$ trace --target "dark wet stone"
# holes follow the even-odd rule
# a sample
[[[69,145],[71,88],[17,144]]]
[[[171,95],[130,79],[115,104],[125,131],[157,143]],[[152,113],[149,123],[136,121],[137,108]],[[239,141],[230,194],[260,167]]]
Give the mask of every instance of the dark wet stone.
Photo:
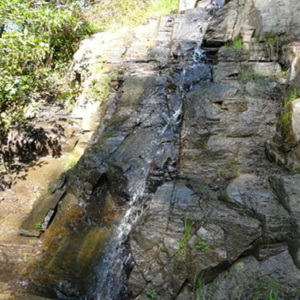
[[[176,84],[181,86],[183,88],[188,88],[190,89],[194,85],[200,82],[211,81],[212,79],[212,70],[211,66],[203,64],[195,64],[193,65],[184,67],[183,73],[181,69],[179,73],[174,73],[174,75],[172,79]]]
[[[48,227],[57,208],[58,203],[64,197],[65,191],[64,189],[58,189],[54,194],[50,195],[47,193],[40,197],[38,201],[35,203],[35,207],[32,209],[31,213],[27,219],[23,223],[19,231],[20,235],[30,236],[34,236],[39,237]]]

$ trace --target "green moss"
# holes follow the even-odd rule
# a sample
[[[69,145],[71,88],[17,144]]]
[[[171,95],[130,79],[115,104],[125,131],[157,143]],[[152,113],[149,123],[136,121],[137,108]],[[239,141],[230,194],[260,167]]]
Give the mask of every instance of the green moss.
[[[284,71],[281,71],[275,74],[274,77],[275,78],[279,79],[282,78],[287,78],[287,71],[283,70]]]
[[[193,144],[194,148],[199,149],[203,152],[206,150],[208,141],[209,139],[209,137],[205,136],[203,138],[203,136],[198,140],[196,140]]]
[[[110,88],[110,84],[113,78],[117,77],[118,76],[118,72],[117,70],[113,70],[109,72],[106,72],[104,68],[103,70],[96,71],[97,77],[98,78],[93,79],[88,91],[88,97],[95,101],[99,101],[103,103],[108,97],[109,96]]]
[[[291,123],[291,117],[292,113],[289,111],[287,112],[286,112],[282,115],[281,122],[282,128],[285,135],[287,135],[288,134]]]
[[[52,194],[52,187],[51,186],[47,186],[47,188],[46,188],[48,193],[51,194]]]
[[[236,263],[235,266],[238,270],[240,270],[244,269],[245,266],[244,263],[240,262],[238,263]]]
[[[243,70],[241,74],[238,79],[239,82],[243,84],[246,84],[251,81],[260,78],[265,77],[252,70]]]
[[[221,179],[223,176],[223,170],[220,168],[218,168],[217,173],[218,178]]]
[[[291,90],[289,95],[287,99],[285,100],[284,101],[284,107],[286,107],[291,103],[298,98],[298,89],[296,88],[292,90]]]
[[[79,157],[74,156],[76,155],[70,154],[66,160],[64,164],[64,167],[66,171],[71,169],[75,167],[79,159]]]
[[[288,99],[285,99],[283,103],[284,107],[285,108],[281,118],[281,125],[283,130],[283,134],[288,135],[291,123],[292,111],[288,108],[287,108],[292,102],[298,98],[298,90],[296,89],[292,89],[294,90],[291,90],[287,98]]]
[[[229,177],[234,176],[237,172],[237,167],[238,169],[241,165],[241,163],[235,158],[233,158],[226,167],[227,168],[218,168],[217,171],[217,177],[220,179],[225,178],[225,179]]]

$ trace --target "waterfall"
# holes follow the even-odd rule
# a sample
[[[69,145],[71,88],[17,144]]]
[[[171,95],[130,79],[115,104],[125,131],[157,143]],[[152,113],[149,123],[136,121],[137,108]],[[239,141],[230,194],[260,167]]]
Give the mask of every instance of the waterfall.
[[[132,73],[132,76],[145,77],[150,75],[159,83],[151,82],[149,92],[145,94],[144,101],[141,105],[139,114],[146,116],[145,120],[155,113],[155,124],[146,125],[144,121],[139,121],[142,125],[129,134],[138,136],[139,130],[143,133],[150,125],[151,134],[148,145],[143,146],[135,155],[139,156],[135,159],[130,156],[133,161],[133,171],[128,178],[127,187],[129,198],[126,208],[121,215],[119,221],[115,224],[107,241],[102,251],[102,255],[96,263],[89,281],[90,285],[87,293],[81,300],[119,300],[128,298],[128,291],[126,285],[130,271],[134,263],[126,244],[129,235],[132,229],[137,223],[145,210],[151,197],[148,190],[151,174],[152,162],[164,156],[164,144],[167,140],[178,153],[181,119],[185,95],[194,84],[202,80],[209,80],[208,68],[205,64],[205,55],[201,47],[203,36],[210,18],[209,13],[214,7],[210,4],[178,15],[166,16],[160,23],[157,39],[157,46],[152,52],[161,57],[162,61],[157,58],[156,64],[163,67],[154,66],[149,63],[143,65],[141,73]],[[169,90],[165,89],[169,83],[174,87]],[[116,158],[117,165],[123,162],[117,158]],[[59,294],[59,298],[66,299],[63,295]],[[167,62],[163,60],[166,59],[166,52],[168,57]],[[160,184],[167,179],[162,178]],[[178,154],[174,159],[178,161]],[[160,166],[162,173],[164,167]],[[153,110],[150,114],[148,109]]]
[[[104,255],[96,268],[96,274],[100,275],[96,280],[96,289],[93,285],[93,289],[86,299],[93,299],[102,300],[106,299],[117,300],[126,295],[127,291],[124,285],[126,281],[126,270],[131,268],[132,261],[129,253],[126,247],[126,241],[132,228],[143,213],[145,206],[145,200],[143,198],[150,169],[150,164],[154,155],[158,154],[161,139],[162,139],[168,130],[176,130],[180,122],[180,117],[182,109],[182,105],[180,104],[175,111],[166,124],[157,135],[157,139],[153,140],[151,144],[146,148],[144,159],[148,162],[147,167],[143,169],[141,178],[132,185],[131,189],[131,198],[126,211],[121,218],[104,250]]]

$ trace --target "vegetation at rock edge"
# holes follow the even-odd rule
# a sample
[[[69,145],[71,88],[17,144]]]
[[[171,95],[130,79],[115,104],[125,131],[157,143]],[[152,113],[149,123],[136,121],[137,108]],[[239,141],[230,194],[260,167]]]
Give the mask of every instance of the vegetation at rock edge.
[[[31,121],[30,110],[38,108],[41,100],[47,103],[60,100],[66,106],[75,101],[78,91],[78,87],[74,86],[68,82],[67,75],[73,55],[78,48],[80,42],[87,36],[99,31],[112,30],[126,26],[131,26],[139,24],[152,15],[159,15],[168,13],[176,10],[178,6],[178,0],[129,0],[119,1],[115,0],[96,2],[91,0],[85,2],[73,0],[47,0],[43,1],[21,0],[1,0],[0,5],[0,73],[1,77],[0,86],[0,160],[4,158],[3,145],[8,144],[8,132],[12,129],[19,132],[25,131]]]

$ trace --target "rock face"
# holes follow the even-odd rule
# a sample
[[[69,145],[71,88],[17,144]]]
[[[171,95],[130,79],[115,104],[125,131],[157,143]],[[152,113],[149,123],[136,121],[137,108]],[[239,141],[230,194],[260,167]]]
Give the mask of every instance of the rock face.
[[[283,21],[278,11],[279,1],[231,1],[220,10],[210,24],[204,39],[204,46],[213,64],[210,80],[202,80],[193,86],[187,94],[184,103],[179,166],[179,180],[166,182],[157,189],[148,208],[130,236],[129,245],[135,264],[128,283],[135,299],[148,299],[155,293],[159,299],[255,299],[261,299],[274,294],[284,298],[298,298],[297,283],[299,277],[298,224],[296,220],[299,191],[294,185],[300,183],[298,175],[284,175],[284,170],[269,162],[265,154],[265,146],[277,135],[278,111],[280,107],[282,88],[280,53],[281,45],[268,45],[268,33],[276,36],[283,32],[289,37],[294,37],[299,27],[292,25],[300,20],[291,18],[290,9],[299,11],[299,4],[290,2],[285,7],[290,15]],[[241,39],[241,47],[236,44],[235,38]],[[291,271],[286,273],[287,264]]]
[[[261,262],[252,256],[240,259],[235,263],[229,271],[224,271],[216,278],[215,282],[204,287],[199,285],[200,289],[198,291],[199,297],[205,297],[208,299],[215,299],[219,300],[236,299],[240,298],[248,300],[253,299],[253,295],[260,299],[265,299],[268,297],[285,297],[281,299],[285,299],[297,297],[298,293],[295,287],[299,281],[299,271],[295,266],[287,250],[283,248],[281,253],[270,257]],[[257,281],[261,283],[256,285]]]
[[[221,10],[217,13],[217,17],[212,21],[206,36],[206,40],[211,44],[223,43],[234,39],[241,35],[243,38],[250,30],[254,36],[259,38],[284,35],[287,40],[298,38],[300,31],[300,3],[296,0],[291,0],[287,1],[281,0],[253,0],[249,1],[241,0],[232,0]]]
[[[209,2],[199,2],[198,8],[186,9],[183,13],[154,20],[132,32],[126,30],[113,35],[99,34],[84,42],[73,66],[73,77],[82,83],[83,91],[80,100],[84,106],[90,97],[99,100],[98,127],[83,157],[68,175],[61,189],[65,191],[57,206],[53,220],[43,236],[44,242],[50,249],[35,274],[31,290],[43,295],[61,298],[67,297],[108,300],[133,299],[189,300],[196,299],[264,299],[268,296],[297,299],[300,275],[299,264],[299,175],[291,174],[283,167],[286,157],[277,141],[283,138],[278,125],[284,85],[289,79],[283,78],[282,65],[283,42],[277,42],[277,37],[285,32],[287,46],[299,33],[299,4],[296,0],[284,1],[278,0],[250,1],[232,0],[219,10],[209,26],[209,21],[217,6]],[[295,100],[292,121],[294,136],[298,136],[297,102]],[[200,46],[203,39],[207,60]],[[281,166],[275,157],[283,157]],[[109,84],[105,88],[99,83],[104,81]],[[110,45],[103,43],[109,38]],[[285,63],[291,65],[292,58]]]

